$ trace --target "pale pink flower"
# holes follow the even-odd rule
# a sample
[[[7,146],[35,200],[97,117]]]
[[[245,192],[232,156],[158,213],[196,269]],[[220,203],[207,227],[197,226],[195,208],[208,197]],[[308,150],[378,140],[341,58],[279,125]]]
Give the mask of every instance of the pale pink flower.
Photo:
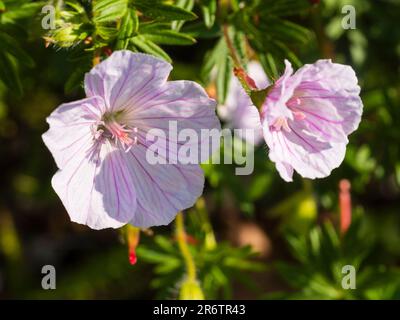
[[[256,145],[260,144],[263,139],[263,133],[260,121],[260,115],[257,109],[253,104],[250,98],[236,77],[232,77],[228,90],[228,93],[226,101],[224,105],[219,105],[217,111],[221,119],[225,121],[228,128],[235,129],[249,129],[254,131],[254,139],[249,140],[250,136],[243,135],[244,132],[238,130],[238,134],[249,143]],[[258,89],[263,89],[268,86],[269,82],[263,69],[259,62],[255,61],[251,61],[248,65],[247,71],[249,76],[253,79]]]
[[[333,63],[329,60],[320,60],[313,64],[304,66],[294,73],[289,62],[285,60],[286,68],[284,75],[273,85],[261,109],[261,118],[264,136],[269,148],[269,157],[274,162],[282,178],[287,181],[292,181],[293,170],[297,171],[303,177],[314,179],[328,176],[332,170],[340,165],[344,158],[348,140],[347,136],[359,127],[363,106],[359,95],[360,91],[355,73],[350,66]]]
[[[148,55],[135,53],[128,51],[116,51],[107,59],[96,66],[85,76],[86,99],[60,105],[47,119],[50,128],[43,136],[43,140],[52,153],[59,169],[52,179],[52,186],[62,201],[72,220],[95,229],[117,228],[127,223],[140,227],[146,227],[169,224],[177,212],[192,206],[203,190],[204,178],[201,168],[196,164],[185,165],[179,164],[149,164],[146,159],[146,153],[149,143],[146,139],[146,133],[154,127],[167,131],[169,120],[177,121],[179,129],[188,128],[198,131],[203,128],[219,128],[219,122],[215,114],[215,101],[209,98],[201,86],[192,81],[166,81],[173,66],[162,60]]]

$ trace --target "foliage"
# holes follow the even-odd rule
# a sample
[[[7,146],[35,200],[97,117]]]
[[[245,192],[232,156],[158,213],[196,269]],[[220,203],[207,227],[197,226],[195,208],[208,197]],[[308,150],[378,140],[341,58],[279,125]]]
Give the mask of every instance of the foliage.
[[[289,284],[298,291],[294,293],[273,294],[268,297],[276,297],[296,299],[398,299],[400,292],[399,269],[387,266],[372,259],[376,254],[376,246],[362,227],[361,219],[356,219],[344,236],[339,234],[331,222],[327,222],[310,230],[309,234],[297,235],[286,235],[292,254],[300,265],[292,265],[285,262],[276,263],[277,270]],[[342,283],[345,272],[341,269],[346,265],[355,267],[355,289],[343,288]]]
[[[3,171],[0,189],[0,297],[55,298],[178,298],[187,278],[187,266],[172,229],[168,227],[144,231],[137,249],[138,263],[130,266],[127,251],[115,231],[109,230],[96,233],[70,223],[51,189],[50,178],[55,168],[50,155],[46,153],[39,136],[46,130],[45,117],[60,103],[83,97],[82,86],[84,74],[113,51],[123,49],[154,55],[174,64],[172,78],[198,80],[221,105],[225,102],[234,67],[242,67],[252,60],[259,60],[270,78],[275,79],[283,72],[283,59],[288,59],[297,67],[324,57],[353,66],[360,82],[364,111],[360,128],[350,136],[345,162],[326,179],[313,181],[297,178],[290,184],[283,182],[266,158],[266,147],[255,149],[255,170],[251,176],[235,176],[235,165],[204,164],[206,183],[204,198],[192,209],[184,213],[188,247],[195,264],[197,281],[206,298],[242,297],[237,287],[243,285],[244,297],[297,299],[399,299],[400,219],[399,213],[400,187],[400,30],[398,26],[399,1],[329,0],[322,1],[292,0],[74,0],[62,1],[0,0],[0,165]],[[337,185],[343,177],[351,181],[354,218],[349,231],[343,237],[336,228],[338,207]],[[252,249],[250,239],[240,239],[240,225],[251,222],[258,226],[271,247],[261,256]],[[54,264],[58,271],[58,289],[53,292],[40,290],[40,267],[45,264]],[[341,287],[342,267],[349,264],[357,268],[357,290],[345,290]],[[345,31],[341,25],[343,15],[341,10],[344,4],[354,5],[357,13],[357,29]],[[43,30],[41,20],[46,14],[40,10],[46,3],[55,6],[55,29]],[[224,145],[220,151],[222,156],[230,146]]]
[[[258,255],[249,247],[235,248],[227,243],[216,243],[214,234],[207,218],[207,213],[200,203],[197,208],[188,213],[186,217],[191,218],[189,228],[193,231],[194,237],[189,234],[187,236],[191,241],[190,250],[194,257],[195,263],[198,269],[198,276],[206,297],[210,299],[217,298],[222,294],[222,297],[226,299],[232,298],[232,290],[233,280],[242,282],[252,288],[256,287],[255,283],[244,272],[259,272],[265,270],[265,265],[251,260]],[[161,235],[157,235],[154,239],[155,246],[149,247],[145,245],[141,245],[138,249],[138,254],[141,259],[155,265],[154,271],[156,276],[152,281],[152,286],[157,290],[159,298],[166,298],[176,295],[176,290],[181,286],[184,279],[185,267],[178,247],[176,244],[176,238],[171,239]]]

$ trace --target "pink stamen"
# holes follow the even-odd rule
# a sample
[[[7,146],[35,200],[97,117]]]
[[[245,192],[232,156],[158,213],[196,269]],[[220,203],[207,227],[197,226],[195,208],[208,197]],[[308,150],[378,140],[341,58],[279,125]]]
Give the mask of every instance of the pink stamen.
[[[297,120],[303,120],[307,117],[306,116],[303,112],[299,111],[293,111],[294,118]]]
[[[131,147],[135,144],[137,144],[137,137],[132,138],[130,134],[133,133],[131,132],[137,133],[137,128],[130,129],[125,126],[127,125],[122,125],[120,124],[116,121],[112,119],[104,122],[104,126],[114,140],[116,144],[119,142],[123,148],[127,151],[129,151]]]
[[[289,126],[286,118],[284,117],[278,117],[274,122],[272,125],[272,126],[275,130],[279,131],[283,128],[286,132],[291,132],[291,130]]]

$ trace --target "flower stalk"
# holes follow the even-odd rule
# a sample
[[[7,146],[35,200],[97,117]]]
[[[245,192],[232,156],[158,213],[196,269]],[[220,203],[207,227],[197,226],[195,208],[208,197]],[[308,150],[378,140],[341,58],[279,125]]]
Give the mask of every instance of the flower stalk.
[[[272,85],[264,89],[259,90],[254,79],[249,76],[245,69],[242,65],[239,57],[231,39],[229,33],[229,29],[226,23],[223,27],[223,31],[226,44],[234,64],[233,72],[235,76],[239,81],[243,88],[250,97],[253,103],[261,113],[262,106],[269,92],[272,88]]]
[[[184,221],[182,212],[179,212],[176,217],[175,223],[176,225],[176,229],[175,233],[179,248],[185,263],[186,267],[186,278],[184,282],[181,287],[180,294],[180,300],[204,300],[204,295],[196,277],[196,269],[194,260],[187,243],[187,238],[185,229],[184,225]]]

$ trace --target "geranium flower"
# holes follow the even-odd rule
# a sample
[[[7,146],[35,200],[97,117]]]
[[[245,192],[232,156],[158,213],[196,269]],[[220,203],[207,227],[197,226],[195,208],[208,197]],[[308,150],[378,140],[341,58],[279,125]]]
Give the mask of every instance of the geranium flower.
[[[194,130],[219,128],[219,121],[215,114],[215,101],[209,98],[201,86],[192,81],[166,81],[173,66],[168,63],[152,56],[126,51],[116,51],[107,59],[94,67],[85,77],[84,85],[87,98],[81,100],[60,105],[47,119],[50,128],[42,137],[53,156],[59,169],[52,179],[52,186],[62,201],[72,220],[78,223],[85,224],[94,229],[117,228],[127,223],[140,227],[146,227],[168,224],[173,220],[177,212],[192,206],[203,190],[204,178],[201,168],[196,164],[161,164],[151,165],[146,159],[146,152],[150,145],[146,138],[146,134],[152,127],[167,131],[169,120],[177,121],[179,129],[189,128]]]
[[[225,104],[218,106],[218,114],[222,120],[226,121],[227,127],[233,129],[254,130],[254,139],[244,134],[244,131],[238,131],[239,136],[244,139],[249,143],[256,145],[260,144],[263,139],[263,133],[260,121],[260,116],[258,111],[236,77],[232,77],[229,87],[227,98]],[[268,86],[269,82],[263,69],[259,62],[255,61],[251,61],[248,65],[248,74],[255,83],[258,89],[263,89]]]
[[[358,128],[363,108],[362,102],[359,96],[360,90],[355,73],[350,66],[333,63],[329,60],[320,60],[313,64],[303,66],[294,74],[290,63],[285,61],[286,69],[284,74],[271,88],[261,109],[261,118],[264,136],[269,149],[269,157],[276,165],[278,171],[283,179],[291,182],[294,169],[303,177],[314,179],[328,176],[333,169],[339,166],[344,159],[348,135]]]

